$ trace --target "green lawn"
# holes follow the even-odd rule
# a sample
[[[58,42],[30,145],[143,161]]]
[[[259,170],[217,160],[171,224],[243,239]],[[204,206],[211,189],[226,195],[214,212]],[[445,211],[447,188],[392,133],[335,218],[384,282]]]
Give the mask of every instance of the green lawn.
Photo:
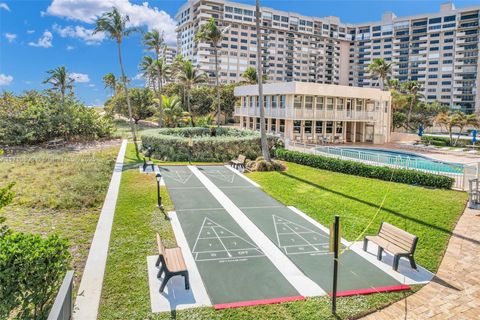
[[[335,215],[341,215],[342,236],[348,240],[356,240],[364,231],[368,234],[376,234],[381,222],[386,221],[418,236],[419,240],[416,252],[416,261],[431,271],[436,271],[441,260],[449,237],[460,215],[464,210],[468,195],[464,192],[424,188],[320,170],[292,163],[287,163],[288,168],[286,172],[251,173],[247,175],[261,185],[266,192],[286,205],[293,205],[326,226],[332,223]],[[365,230],[368,225],[374,217],[373,223]],[[384,198],[382,209],[378,211]]]
[[[170,223],[156,207],[156,183],[153,175],[139,174],[137,166],[140,161],[136,155],[132,144],[129,144],[126,156],[126,168],[123,174],[110,243],[110,247],[100,309],[99,319],[168,319],[172,318],[185,319],[321,319],[334,319],[330,314],[330,301],[328,297],[315,298],[289,303],[215,311],[211,308],[199,308],[168,313],[152,314],[150,310],[150,300],[148,288],[146,257],[156,254],[155,232],[159,232],[165,240],[167,247],[176,245]],[[341,319],[351,318],[403,298],[410,292],[398,292],[343,298],[339,300],[338,313]],[[259,182],[274,181],[276,173],[260,173],[249,175]],[[173,209],[166,190],[164,187],[161,191],[166,211]],[[284,181],[284,187],[289,184],[295,184],[296,179],[279,176],[276,181]],[[363,184],[371,185],[371,180],[363,178]],[[414,193],[421,189],[416,188],[410,191]],[[291,167],[290,175],[295,168]]]
[[[73,266],[76,272],[75,282],[79,282],[99,215],[110,180],[119,146],[93,151],[72,152],[48,151],[43,151],[19,154],[17,161],[13,162],[0,161],[0,186],[11,181],[15,183],[14,189],[15,195],[13,203],[3,209],[1,214],[6,218],[6,224],[16,231],[39,233],[44,235],[52,233],[56,233],[69,240],[70,248],[73,258]]]

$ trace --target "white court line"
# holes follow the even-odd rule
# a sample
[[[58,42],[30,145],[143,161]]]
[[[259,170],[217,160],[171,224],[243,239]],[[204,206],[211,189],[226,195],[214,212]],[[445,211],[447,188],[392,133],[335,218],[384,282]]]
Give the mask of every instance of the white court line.
[[[284,206],[255,206],[253,207],[238,207],[241,209],[260,209],[277,208],[284,208]]]
[[[232,171],[239,176],[250,183],[254,186],[258,188],[261,188],[260,185],[255,182],[241,173],[237,170],[236,170],[228,165],[225,165],[226,168]]]
[[[354,252],[392,277],[400,283],[409,285],[416,284],[426,284],[435,276],[430,272],[417,264],[418,271],[416,271],[410,267],[408,262],[404,259],[400,259],[399,270],[395,272],[392,268],[392,256],[387,253],[383,256],[382,261],[377,260],[375,254],[363,251],[362,240],[353,244],[349,249]],[[291,210],[323,231],[329,234],[329,229],[324,226],[298,209],[292,206],[288,206]],[[375,243],[370,242],[368,247],[370,252],[377,252],[371,250],[376,249]],[[350,246],[352,243],[342,238],[341,243],[346,246]]]
[[[275,266],[300,294],[306,297],[313,296],[326,295],[325,291],[302,272],[253,222],[212,182],[194,166],[187,166],[206,187],[209,191],[226,210],[238,224],[264,253]]]
[[[201,208],[185,209],[179,209],[175,210],[178,212],[191,211],[205,211],[222,210],[226,210],[222,207],[217,207],[219,208]]]

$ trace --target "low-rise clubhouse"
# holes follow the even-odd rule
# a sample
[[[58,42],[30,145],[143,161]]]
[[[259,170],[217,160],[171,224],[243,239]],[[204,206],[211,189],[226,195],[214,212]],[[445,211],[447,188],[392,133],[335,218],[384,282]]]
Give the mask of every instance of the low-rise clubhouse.
[[[390,141],[391,123],[391,92],[378,89],[324,84],[296,82],[284,82],[282,83],[269,83],[264,85],[264,95],[265,117],[267,132],[280,135],[286,139],[298,142],[315,143],[365,143],[382,144]],[[258,85],[249,85],[235,88],[235,96],[240,98],[240,105],[235,108],[235,115],[242,129],[260,130],[260,111],[258,103]]]

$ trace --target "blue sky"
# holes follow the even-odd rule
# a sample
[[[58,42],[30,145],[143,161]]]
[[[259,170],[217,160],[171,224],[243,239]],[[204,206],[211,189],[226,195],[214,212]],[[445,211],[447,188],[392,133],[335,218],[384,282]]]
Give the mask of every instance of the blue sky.
[[[47,88],[40,83],[45,79],[47,70],[64,65],[76,80],[75,91],[80,100],[89,105],[101,105],[109,95],[101,80],[104,74],[110,72],[119,75],[119,70],[115,43],[100,34],[92,35],[93,21],[103,12],[116,5],[122,13],[129,14],[133,25],[146,29],[151,28],[160,28],[165,31],[169,41],[173,43],[175,38],[173,18],[177,10],[186,0],[157,0],[153,1],[113,0],[18,0],[14,1],[0,0],[0,90],[9,90],[19,93],[25,90]],[[305,15],[320,16],[337,15],[342,21],[354,23],[380,20],[382,13],[392,10],[398,16],[403,16],[438,11],[442,1],[432,0],[379,0],[375,1],[345,0],[330,1],[324,0],[263,0],[262,5],[282,10],[298,12]],[[145,52],[141,45],[139,34],[125,40],[123,47],[124,62],[128,76],[134,78],[139,73],[138,64]],[[454,2],[457,8],[478,5],[478,1],[463,0]],[[143,83],[143,79],[135,79],[132,85],[140,87]],[[236,0],[245,3],[254,4],[254,0]]]

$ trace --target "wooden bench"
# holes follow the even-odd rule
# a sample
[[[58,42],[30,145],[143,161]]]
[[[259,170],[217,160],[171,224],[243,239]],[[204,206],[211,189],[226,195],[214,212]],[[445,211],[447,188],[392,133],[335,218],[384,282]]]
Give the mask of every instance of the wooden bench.
[[[157,278],[161,278],[162,274],[165,273],[165,275],[160,288],[160,292],[164,292],[163,291],[166,285],[170,278],[174,276],[180,275],[184,277],[185,285],[185,289],[188,290],[190,289],[188,272],[183,256],[182,251],[180,247],[170,248],[166,249],[163,244],[159,234],[157,233],[156,235],[159,254],[156,264],[157,268],[161,264],[160,270],[157,275]]]
[[[371,241],[378,245],[377,259],[381,261],[383,250],[388,251],[394,255],[393,268],[396,272],[398,268],[399,261],[401,257],[405,257],[409,259],[411,267],[415,270],[417,268],[414,259],[414,253],[419,238],[411,234],[386,222],[382,222],[378,235],[374,236],[366,236],[364,240],[363,250],[367,252],[368,241]]]
[[[51,140],[46,143],[46,147],[49,148],[56,148],[62,146],[62,147],[65,146],[66,142],[64,139],[60,138],[56,138],[56,139]]]
[[[239,155],[238,158],[230,161],[231,166],[232,166],[237,169],[240,167],[241,168],[245,168],[246,157],[243,155]]]
[[[144,160],[143,165],[143,172],[145,172],[147,167],[151,166],[152,170],[152,172],[156,171],[154,169],[154,165],[153,161],[149,160],[147,162],[146,158],[142,159]]]

